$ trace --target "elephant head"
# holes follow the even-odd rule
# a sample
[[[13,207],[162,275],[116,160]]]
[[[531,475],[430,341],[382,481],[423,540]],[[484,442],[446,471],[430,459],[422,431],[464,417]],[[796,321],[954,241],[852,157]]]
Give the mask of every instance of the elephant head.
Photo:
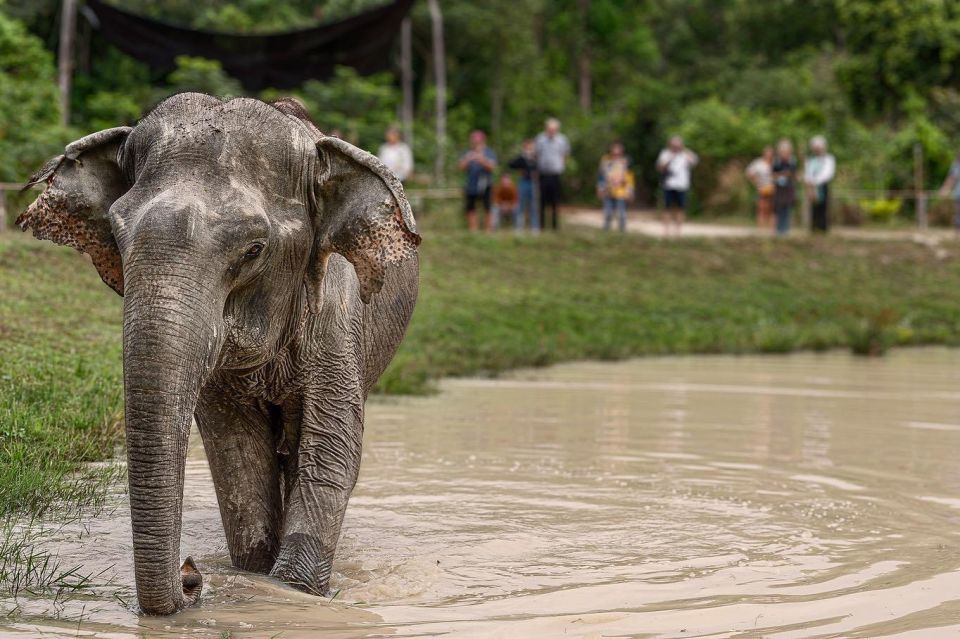
[[[223,101],[207,95],[184,93],[165,100],[135,126],[103,130],[69,144],[63,154],[52,159],[32,178],[31,184],[46,182],[46,190],[17,220],[40,237],[87,252],[104,282],[123,297],[125,421],[136,584],[140,605],[147,614],[169,614],[193,602],[200,593],[200,576],[189,557],[181,566],[180,541],[183,481],[188,434],[199,391],[215,369],[253,370],[271,360],[287,343],[308,312],[318,310],[326,261],[336,251],[353,264],[357,278],[353,288],[366,303],[382,286],[385,269],[415,252],[419,240],[413,217],[398,181],[377,159],[338,139],[323,136],[286,101],[275,106],[247,98]]]

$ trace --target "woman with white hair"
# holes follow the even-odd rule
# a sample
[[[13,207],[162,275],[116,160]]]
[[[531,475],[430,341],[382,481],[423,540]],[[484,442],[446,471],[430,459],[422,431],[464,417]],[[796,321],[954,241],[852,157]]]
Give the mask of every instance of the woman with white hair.
[[[812,213],[811,226],[813,232],[827,233],[829,226],[828,204],[829,198],[829,184],[834,177],[836,165],[834,156],[828,153],[826,140],[821,134],[811,138],[810,145],[811,154],[807,159],[805,164],[804,179],[812,201]]]

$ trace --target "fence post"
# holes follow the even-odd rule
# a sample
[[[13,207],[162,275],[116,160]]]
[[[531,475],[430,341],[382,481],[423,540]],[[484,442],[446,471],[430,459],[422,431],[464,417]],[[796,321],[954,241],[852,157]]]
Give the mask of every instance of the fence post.
[[[913,151],[914,159],[914,183],[916,203],[916,216],[918,229],[925,232],[928,228],[927,198],[924,186],[924,166],[923,149],[921,143],[915,143]]]
[[[811,204],[807,185],[805,181],[806,157],[806,149],[801,141],[801,144],[797,145],[799,162],[798,165],[798,174],[794,179],[796,184],[800,184],[801,203],[800,207],[801,219],[801,224],[803,228],[809,231],[811,228]]]
[[[0,186],[0,233],[6,231],[8,222],[7,221],[6,190],[6,189]]]

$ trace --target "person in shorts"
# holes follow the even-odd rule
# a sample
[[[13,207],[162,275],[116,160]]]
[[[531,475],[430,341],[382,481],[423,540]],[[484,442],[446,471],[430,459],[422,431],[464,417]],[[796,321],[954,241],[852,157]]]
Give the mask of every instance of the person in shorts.
[[[769,145],[763,148],[762,155],[752,161],[746,170],[746,176],[756,188],[756,203],[757,223],[760,229],[772,231],[774,227],[773,202],[775,190],[772,170],[774,159],[774,148]]]
[[[497,163],[496,153],[486,145],[486,137],[483,131],[475,130],[470,134],[470,149],[462,155],[458,165],[460,170],[465,172],[465,208],[469,230],[474,231],[479,230],[479,220],[477,212],[477,206],[478,202],[483,204],[485,215],[485,227],[488,232],[493,230],[493,221],[491,207],[491,187],[492,175]]]
[[[664,196],[664,205],[663,220],[665,236],[670,236],[672,226],[679,237],[684,219],[687,197],[691,183],[691,172],[698,162],[698,156],[685,147],[682,137],[676,135],[671,137],[667,147],[660,152],[656,163],[656,167],[661,176]]]

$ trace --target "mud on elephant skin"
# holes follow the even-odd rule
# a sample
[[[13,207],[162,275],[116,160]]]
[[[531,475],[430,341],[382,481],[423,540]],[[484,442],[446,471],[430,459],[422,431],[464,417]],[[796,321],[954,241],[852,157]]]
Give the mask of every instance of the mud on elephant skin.
[[[168,615],[196,601],[201,589],[201,576],[190,558],[180,564],[180,536],[186,445],[191,422],[195,416],[209,460],[231,557],[238,568],[272,574],[301,590],[325,594],[344,512],[359,469],[365,399],[401,342],[419,291],[416,223],[398,180],[374,157],[338,139],[323,136],[296,101],[286,99],[270,104],[248,98],[225,100],[189,92],[168,98],[135,126],[107,129],[73,142],[39,171],[30,184],[46,182],[46,190],[17,220],[22,229],[89,254],[103,281],[123,296],[125,416],[136,585],[140,604],[145,613]]]

